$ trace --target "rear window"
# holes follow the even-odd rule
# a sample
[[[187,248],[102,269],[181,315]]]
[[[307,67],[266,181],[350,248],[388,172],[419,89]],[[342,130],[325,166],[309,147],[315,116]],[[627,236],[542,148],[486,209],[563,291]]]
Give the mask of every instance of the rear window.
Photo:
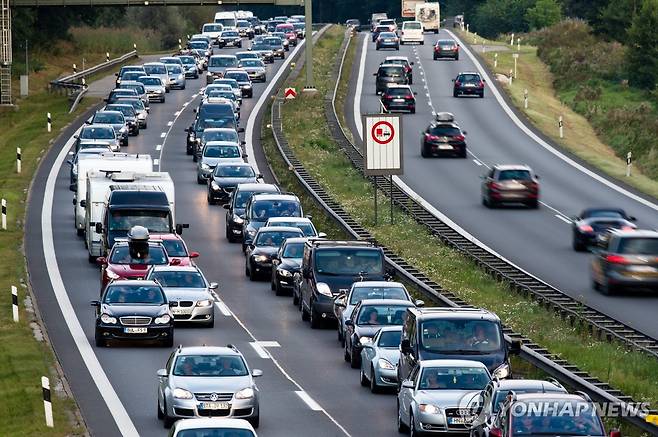
[[[233,67],[237,66],[237,58],[233,57],[211,57],[209,66],[212,67]]]
[[[481,81],[480,76],[476,74],[463,74],[458,77],[459,82],[470,83],[476,82],[478,83]]]
[[[395,33],[391,32],[382,32],[380,35],[381,38],[396,38],[397,36]]]
[[[396,96],[400,96],[413,95],[411,91],[407,88],[388,88],[386,92],[386,94]]]
[[[527,170],[504,170],[499,172],[498,180],[502,181],[513,180],[531,180],[532,178],[530,172]]]
[[[232,38],[239,37],[239,33],[236,31],[224,31],[226,32],[222,32],[221,37],[226,38]]]
[[[219,24],[205,24],[203,27],[203,32],[219,32],[223,30],[223,26]]]
[[[413,30],[421,30],[422,28],[420,23],[418,22],[407,22],[409,23],[405,23],[404,28],[406,30],[410,29]]]
[[[155,86],[161,86],[162,84],[161,79],[157,77],[145,77],[143,76],[139,78],[139,81],[146,85]]]
[[[215,158],[237,158],[241,157],[240,150],[238,146],[219,146],[211,145],[205,147],[203,155],[206,157]]]
[[[461,133],[459,129],[454,127],[448,126],[434,126],[429,129],[429,134],[437,136],[451,136],[449,137],[460,135]]]
[[[658,238],[623,238],[620,242],[617,252],[626,254],[647,255],[658,255]]]
[[[439,40],[437,44],[442,47],[451,47],[455,45],[455,42],[452,40]]]
[[[166,68],[164,65],[160,65],[154,66],[145,65],[144,68],[148,76],[149,75],[162,74],[166,74],[167,72]]]
[[[391,66],[389,67],[380,67],[379,72],[379,76],[400,77],[404,74],[404,71],[402,67],[395,67]]]
[[[104,124],[121,124],[125,122],[121,114],[114,113],[102,113],[100,112],[95,115],[93,119],[93,123]]]
[[[248,82],[249,81],[249,77],[247,73],[243,71],[234,71],[230,72],[226,72],[225,77],[235,79],[238,81]]]

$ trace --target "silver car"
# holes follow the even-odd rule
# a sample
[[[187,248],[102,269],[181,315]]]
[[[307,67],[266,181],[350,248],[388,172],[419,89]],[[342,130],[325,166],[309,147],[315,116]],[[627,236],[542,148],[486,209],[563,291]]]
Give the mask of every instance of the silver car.
[[[214,79],[223,77],[226,69],[231,68],[236,68],[238,65],[238,61],[235,55],[212,55],[209,60],[208,64],[207,75],[207,82],[208,84],[212,83]]]
[[[124,80],[121,85],[121,89],[132,89],[136,92],[138,97],[144,102],[144,106],[146,107],[148,112],[149,100],[148,95],[144,86],[141,82],[137,81],[128,80]]]
[[[116,134],[120,141],[120,145],[127,148],[129,136],[128,127],[122,113],[118,111],[97,111],[94,115],[92,119],[88,124],[103,125],[110,125],[114,129]]]
[[[266,68],[262,60],[258,59],[244,59],[239,62],[239,67],[243,69],[248,73],[249,77],[252,81],[266,82]]]
[[[132,105],[135,111],[136,115],[136,119],[140,129],[147,129],[148,125],[148,114],[149,110],[144,104],[142,100],[137,98],[119,98],[116,103],[119,104],[128,104]]]
[[[399,349],[402,327],[400,326],[386,326],[381,328],[373,338],[371,343],[365,344],[361,352],[361,356],[360,379],[361,385],[370,387],[371,392],[376,393],[380,391],[384,388],[397,388],[397,372],[396,367],[398,363],[400,355]]]
[[[76,145],[75,150],[76,152],[82,148],[89,148],[94,147],[101,148],[105,146],[109,146],[112,152],[116,152],[120,150],[120,139],[117,135],[113,127],[108,125],[96,125],[92,124],[82,128],[79,134],[74,136],[76,140]]]
[[[157,407],[158,418],[163,420],[165,428],[170,428],[177,419],[207,417],[226,417],[247,419],[256,429],[259,424],[259,391],[253,379],[262,375],[262,371],[257,369],[250,370],[241,352],[231,344],[225,347],[210,346],[192,347],[179,347],[171,355],[167,362],[167,367],[157,371],[158,380]]]
[[[197,266],[184,267],[178,266],[154,266],[149,272],[146,279],[156,281],[161,285],[170,304],[175,322],[188,322],[202,324],[209,328],[214,327],[214,306],[215,299],[211,293],[218,288],[218,283],[209,283]]]
[[[168,72],[165,64],[160,62],[154,62],[150,63],[144,63],[144,70],[146,71],[146,75],[151,76],[155,76],[160,78],[165,87],[166,92],[169,92],[171,85]]]
[[[179,58],[182,61],[186,77],[187,78],[193,78],[195,79],[199,77],[199,69],[195,57],[190,55],[180,55]]]
[[[485,365],[479,362],[467,360],[425,360],[417,363],[406,380],[402,381],[398,397],[398,428],[401,433],[411,429],[413,435],[420,433],[458,433],[469,434],[480,392],[484,389],[491,379],[491,375]]]
[[[177,64],[166,64],[166,69],[169,75],[170,87],[183,90],[186,88],[186,82],[185,73],[182,66]]]
[[[198,161],[197,172],[197,182],[204,185],[218,163],[240,163],[244,162],[242,151],[238,143],[223,141],[208,141],[201,152],[201,156]]]
[[[236,98],[241,104],[242,100],[242,91],[239,84],[236,79],[226,78],[218,78],[220,79],[215,79],[212,83],[213,85],[218,84],[225,84],[231,86],[231,87],[233,91],[236,96]]]
[[[153,76],[140,76],[137,80],[144,85],[149,101],[157,101],[161,103],[165,103],[165,98],[166,88],[163,82],[159,77]]]

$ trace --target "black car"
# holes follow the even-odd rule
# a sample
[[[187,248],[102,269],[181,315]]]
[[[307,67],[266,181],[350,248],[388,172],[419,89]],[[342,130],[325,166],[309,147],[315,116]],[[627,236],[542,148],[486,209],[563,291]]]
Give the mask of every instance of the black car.
[[[364,299],[356,305],[350,318],[345,323],[345,330],[344,337],[345,341],[344,352],[344,357],[345,361],[349,362],[352,368],[359,368],[361,361],[361,351],[364,345],[370,343],[373,337],[382,326],[398,326],[403,324],[407,308],[415,306],[413,302],[406,300],[384,299]]]
[[[256,183],[258,179],[263,176],[256,173],[251,165],[247,163],[229,163],[223,164],[219,163],[215,168],[211,176],[208,180],[208,191],[207,198],[209,204],[220,203],[225,203],[229,200],[231,192],[233,192],[239,183]]]
[[[415,97],[416,93],[412,91],[408,85],[389,85],[381,96],[381,102],[384,112],[389,113],[396,111],[408,112],[414,114],[416,110],[416,101]]]
[[[251,196],[246,206],[246,213],[244,218],[242,240],[242,246],[243,252],[246,251],[247,245],[251,244],[259,228],[263,227],[269,218],[274,217],[303,217],[303,212],[301,202],[294,194],[256,194]]]
[[[400,65],[403,66],[407,77],[407,82],[409,85],[413,84],[413,70],[414,62],[412,61],[410,62],[406,56],[387,56],[383,62],[379,65],[386,64]]]
[[[159,342],[164,347],[173,347],[174,333],[174,318],[171,311],[164,291],[157,282],[140,280],[117,280],[108,285],[103,292],[100,300],[96,300],[91,303],[96,309],[95,338],[96,347],[105,347],[110,340],[147,340]]]
[[[235,242],[242,238],[244,218],[245,218],[245,209],[248,202],[252,195],[257,194],[268,193],[279,194],[280,190],[276,185],[270,184],[258,184],[253,183],[249,184],[239,184],[232,193],[229,202],[223,206],[226,210],[226,237],[230,243]]]
[[[478,72],[461,72],[453,81],[453,97],[458,97],[461,95],[476,95],[483,99],[484,96],[484,90],[485,82]]]
[[[389,85],[408,85],[408,79],[404,66],[395,64],[381,64],[379,67],[377,72],[372,74],[376,77],[376,94],[380,94],[384,92]]]
[[[573,234],[572,245],[573,249],[577,251],[584,251],[589,246],[597,245],[599,238],[605,238],[605,234],[608,234],[611,229],[632,230],[637,227],[634,223],[635,217],[628,216],[623,209],[615,208],[587,208],[578,215],[572,218],[572,230]]]
[[[219,48],[230,46],[241,48],[242,46],[242,39],[237,31],[233,30],[227,30],[221,32],[218,38],[218,44]]]
[[[443,39],[438,41],[434,44],[433,51],[433,59],[437,60],[441,58],[451,58],[455,60],[459,60],[459,44],[455,41],[451,39]]]
[[[290,227],[261,227],[254,238],[253,242],[248,245],[245,254],[245,275],[253,281],[259,277],[271,275],[272,263],[272,257],[276,254],[283,243],[288,238],[299,238],[304,236],[303,232],[298,228]]]
[[[300,271],[302,256],[307,238],[288,238],[284,243],[276,254],[272,258],[272,265],[271,288],[278,297],[285,292],[291,292],[293,287],[293,276]]]
[[[438,113],[434,121],[422,132],[421,141],[421,157],[427,157],[445,155],[456,156],[462,158],[467,158],[467,147],[465,139],[465,133],[454,121],[454,117],[449,113]]]
[[[336,318],[333,309],[334,299],[342,293],[346,293],[354,282],[366,280],[385,280],[391,277],[385,268],[383,250],[372,243],[363,241],[342,241],[320,240],[311,239],[305,245],[301,273],[294,275],[293,301],[298,302],[304,321],[310,320],[312,329],[318,329],[324,320],[335,322]]]

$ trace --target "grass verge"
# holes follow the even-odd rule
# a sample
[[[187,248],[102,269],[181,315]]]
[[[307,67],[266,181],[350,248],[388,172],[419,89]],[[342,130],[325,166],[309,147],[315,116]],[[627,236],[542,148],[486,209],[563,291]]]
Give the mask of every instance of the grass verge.
[[[595,340],[583,329],[566,325],[563,321],[534,302],[517,295],[504,284],[495,281],[468,259],[443,244],[423,227],[399,210],[394,210],[395,222],[374,224],[373,186],[357,172],[332,140],[324,116],[323,97],[332,86],[330,73],[343,36],[343,27],[333,27],[317,42],[315,52],[315,81],[319,92],[314,96],[307,96],[285,103],[283,110],[284,130],[288,141],[297,156],[311,174],[352,217],[368,229],[378,240],[424,272],[432,279],[474,305],[487,308],[497,313],[505,324],[526,335],[551,351],[639,400],[655,405],[658,400],[658,383],[655,379],[658,369],[658,361],[641,353],[626,350],[622,345]],[[296,79],[285,86],[303,87],[303,79]],[[349,79],[349,70],[344,70],[342,81],[343,88]],[[382,216],[388,217],[384,206],[381,212]],[[344,97],[347,92],[343,89],[338,95]],[[345,103],[338,101],[338,109]],[[263,138],[265,144],[272,140]]]
[[[487,40],[468,32],[457,31],[460,37],[470,44],[478,44],[477,48],[472,48],[494,73],[506,75],[514,68],[513,53],[518,53],[517,64],[517,75],[511,86],[506,82],[498,82],[499,89],[505,91],[516,108],[525,114],[533,125],[557,144],[610,176],[658,199],[658,182],[643,174],[638,167],[634,165],[632,177],[626,177],[626,162],[617,156],[613,148],[603,142],[585,117],[575,112],[565,103],[574,99],[575,91],[559,94],[553,85],[554,79],[548,67],[537,57],[537,47],[521,44],[520,51],[504,42]],[[559,138],[558,119],[561,115],[564,120],[564,138]],[[607,90],[610,100],[619,97],[619,93]],[[524,109],[524,92],[528,90],[528,109]],[[481,51],[481,44],[487,44],[486,53]],[[498,66],[494,67],[495,54],[497,54]],[[626,100],[633,100],[634,96],[625,96]]]

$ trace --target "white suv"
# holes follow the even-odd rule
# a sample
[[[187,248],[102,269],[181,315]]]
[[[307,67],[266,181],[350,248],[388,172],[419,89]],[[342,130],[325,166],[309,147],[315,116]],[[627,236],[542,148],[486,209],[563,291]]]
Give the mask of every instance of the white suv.
[[[423,45],[424,41],[423,27],[420,21],[407,21],[403,22],[400,34],[400,43],[403,44],[410,42],[417,42]]]

